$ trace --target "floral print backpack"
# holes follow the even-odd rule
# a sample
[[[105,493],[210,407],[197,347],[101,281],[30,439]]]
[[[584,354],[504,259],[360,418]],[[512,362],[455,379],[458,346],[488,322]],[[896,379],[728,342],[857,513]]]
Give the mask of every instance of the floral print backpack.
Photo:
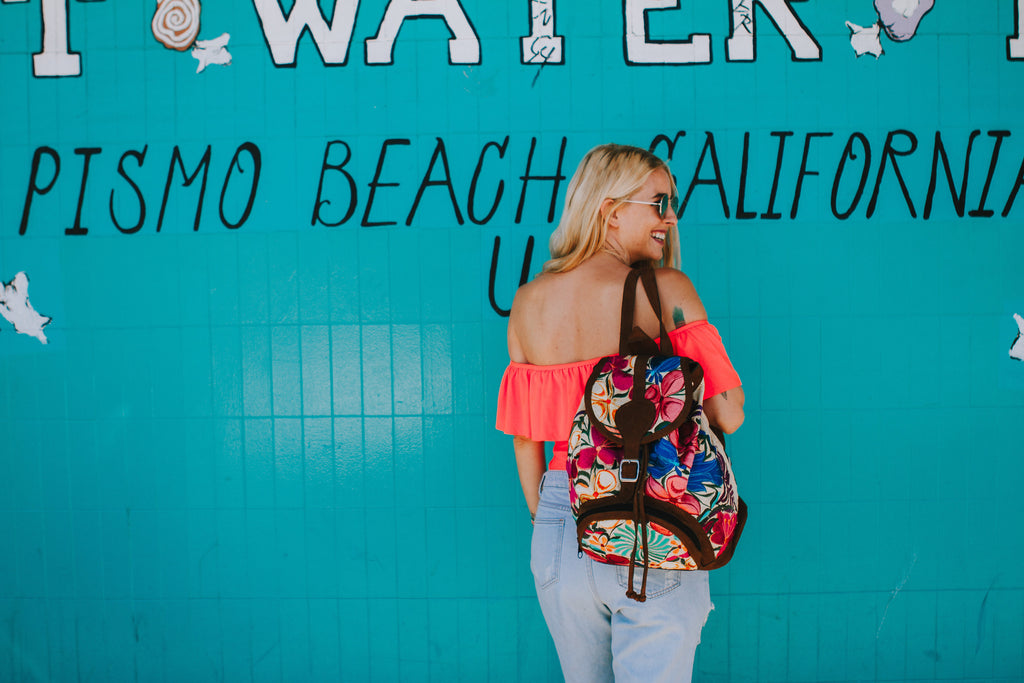
[[[746,506],[740,498],[722,439],[711,428],[702,407],[704,388],[703,370],[696,361],[675,355],[662,321],[659,345],[633,324],[637,279],[641,280],[656,313],[662,311],[652,268],[644,268],[630,272],[624,287],[619,354],[600,359],[589,379],[569,436],[568,472],[572,508],[577,520],[579,548],[598,561],[629,566],[627,597],[644,602],[648,568],[690,570],[718,568],[728,563],[746,520]],[[644,568],[640,591],[634,591],[634,568]]]

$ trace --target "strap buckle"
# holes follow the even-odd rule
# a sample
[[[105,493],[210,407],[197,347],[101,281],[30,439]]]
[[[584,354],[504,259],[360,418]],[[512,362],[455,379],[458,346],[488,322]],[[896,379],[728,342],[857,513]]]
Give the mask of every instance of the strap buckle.
[[[619,475],[620,481],[629,483],[638,481],[640,472],[640,462],[636,459],[623,459],[620,464],[620,471]]]

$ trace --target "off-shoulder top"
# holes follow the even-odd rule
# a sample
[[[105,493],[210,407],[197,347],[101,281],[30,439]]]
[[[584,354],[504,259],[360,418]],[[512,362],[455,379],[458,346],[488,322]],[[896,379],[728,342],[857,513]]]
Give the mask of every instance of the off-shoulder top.
[[[548,469],[565,469],[568,433],[582,398],[586,382],[600,358],[594,359],[555,365],[539,365],[511,362],[504,373],[499,390],[496,428],[507,434],[525,437],[534,441],[554,441],[554,454]],[[705,319],[686,324],[668,332],[675,354],[688,357],[700,363],[705,373],[705,398],[739,387],[741,382],[727,355],[719,331]]]

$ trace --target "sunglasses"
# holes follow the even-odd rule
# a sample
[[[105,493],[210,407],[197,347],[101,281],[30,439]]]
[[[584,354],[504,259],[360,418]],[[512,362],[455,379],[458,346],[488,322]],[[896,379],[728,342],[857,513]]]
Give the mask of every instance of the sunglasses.
[[[670,206],[674,212],[678,217],[679,205],[679,200],[678,196],[674,196],[662,195],[658,202],[653,202],[634,200],[623,200],[623,203],[629,203],[649,205],[657,207],[659,217],[664,219],[667,214]]]

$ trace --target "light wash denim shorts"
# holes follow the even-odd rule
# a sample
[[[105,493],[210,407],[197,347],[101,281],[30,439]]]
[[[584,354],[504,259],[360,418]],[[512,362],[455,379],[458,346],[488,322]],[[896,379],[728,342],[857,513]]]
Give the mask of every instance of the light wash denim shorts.
[[[648,570],[646,602],[640,603],[626,597],[629,567],[600,563],[579,552],[574,519],[569,502],[567,473],[549,470],[542,478],[531,548],[531,568],[544,618],[554,641],[566,681],[584,683],[641,681],[648,683],[691,680],[694,653],[711,607],[707,571]],[[634,577],[635,589],[639,590],[642,571],[637,569]]]

